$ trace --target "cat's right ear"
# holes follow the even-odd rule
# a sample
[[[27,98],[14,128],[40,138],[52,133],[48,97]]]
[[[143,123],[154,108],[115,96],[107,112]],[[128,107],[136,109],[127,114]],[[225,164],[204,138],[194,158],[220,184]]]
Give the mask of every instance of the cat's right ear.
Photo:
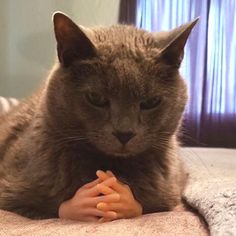
[[[71,65],[73,61],[83,59],[88,59],[96,56],[96,50],[93,44],[82,30],[68,17],[60,12],[56,12],[53,16],[54,29],[57,42],[57,50],[59,62],[64,66],[67,67]]]

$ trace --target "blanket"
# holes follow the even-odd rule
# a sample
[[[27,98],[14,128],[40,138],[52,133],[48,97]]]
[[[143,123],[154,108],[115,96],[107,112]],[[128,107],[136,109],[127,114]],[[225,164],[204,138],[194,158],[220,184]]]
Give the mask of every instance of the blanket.
[[[41,220],[31,220],[6,211],[0,211],[0,235],[3,236],[50,236],[121,236],[125,235],[130,236],[153,236],[151,235],[160,236],[206,236],[208,235],[207,231],[198,216],[189,211],[164,212],[144,215],[140,217],[132,219],[123,219],[105,223],[88,223],[57,219]]]
[[[186,148],[182,150],[182,155],[186,162],[190,176],[189,182],[186,189],[184,196],[187,202],[194,208],[198,210],[200,214],[204,217],[208,224],[211,235],[218,236],[231,236],[236,235],[236,150],[231,149],[203,148]]]

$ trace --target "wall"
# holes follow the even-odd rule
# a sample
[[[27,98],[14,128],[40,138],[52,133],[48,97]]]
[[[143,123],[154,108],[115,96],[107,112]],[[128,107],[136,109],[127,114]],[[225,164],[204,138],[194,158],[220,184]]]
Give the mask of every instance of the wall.
[[[71,0],[67,1],[59,0],[49,0],[45,1],[39,0],[22,0],[18,1],[14,0],[1,0],[0,15],[0,96],[13,96],[21,98],[30,95],[33,91],[47,75],[54,62],[56,56],[55,47],[55,43],[51,18],[53,12],[58,10],[64,12],[80,25],[88,26],[95,25],[107,25],[116,24],[118,20],[119,0]]]

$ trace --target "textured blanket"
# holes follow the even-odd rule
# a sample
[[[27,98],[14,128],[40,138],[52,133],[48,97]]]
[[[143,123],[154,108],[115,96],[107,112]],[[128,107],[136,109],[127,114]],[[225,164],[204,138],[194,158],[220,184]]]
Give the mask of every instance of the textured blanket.
[[[190,175],[190,179],[185,192],[185,199],[192,207],[198,210],[200,214],[204,217],[208,224],[211,235],[216,236],[231,236],[236,235],[236,150],[230,149],[221,149],[199,148],[187,148],[182,150],[182,155],[187,164]]]
[[[118,220],[112,222],[100,224],[98,223],[87,223],[55,219],[45,220],[31,220],[21,217],[9,212],[0,211],[0,235],[3,236],[52,236],[135,236],[189,236],[207,236],[208,234],[198,217],[192,213],[187,211],[182,211],[158,213],[145,215],[139,218]]]

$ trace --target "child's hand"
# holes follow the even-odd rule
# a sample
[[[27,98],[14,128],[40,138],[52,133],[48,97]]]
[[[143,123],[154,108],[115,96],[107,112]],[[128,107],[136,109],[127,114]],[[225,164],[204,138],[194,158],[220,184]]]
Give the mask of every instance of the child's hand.
[[[99,178],[103,182],[99,184],[99,185],[103,187],[103,193],[107,196],[117,193],[120,195],[120,200],[115,202],[109,201],[111,202],[104,202],[102,201],[97,204],[97,209],[101,210],[105,212],[116,212],[117,214],[117,219],[122,218],[129,218],[136,217],[142,215],[142,207],[140,203],[136,200],[135,199],[131,190],[128,185],[126,185],[115,179],[117,181],[107,181],[110,179],[115,178],[114,174],[110,171],[104,172],[99,170],[96,173]],[[111,220],[109,217],[104,216],[98,221],[103,222]]]
[[[75,220],[84,221],[98,221],[102,217],[113,220],[116,219],[117,215],[114,211],[103,211],[96,208],[96,206],[99,202],[108,203],[113,203],[117,202],[121,199],[118,193],[112,192],[112,194],[107,195],[99,196],[100,193],[105,191],[103,187],[100,183],[101,183],[100,179],[97,179],[87,184],[86,184],[79,189],[72,198],[64,202],[60,205],[58,213],[60,218]],[[103,184],[109,186],[113,184],[117,179],[113,177],[114,178],[108,178],[104,180]]]

